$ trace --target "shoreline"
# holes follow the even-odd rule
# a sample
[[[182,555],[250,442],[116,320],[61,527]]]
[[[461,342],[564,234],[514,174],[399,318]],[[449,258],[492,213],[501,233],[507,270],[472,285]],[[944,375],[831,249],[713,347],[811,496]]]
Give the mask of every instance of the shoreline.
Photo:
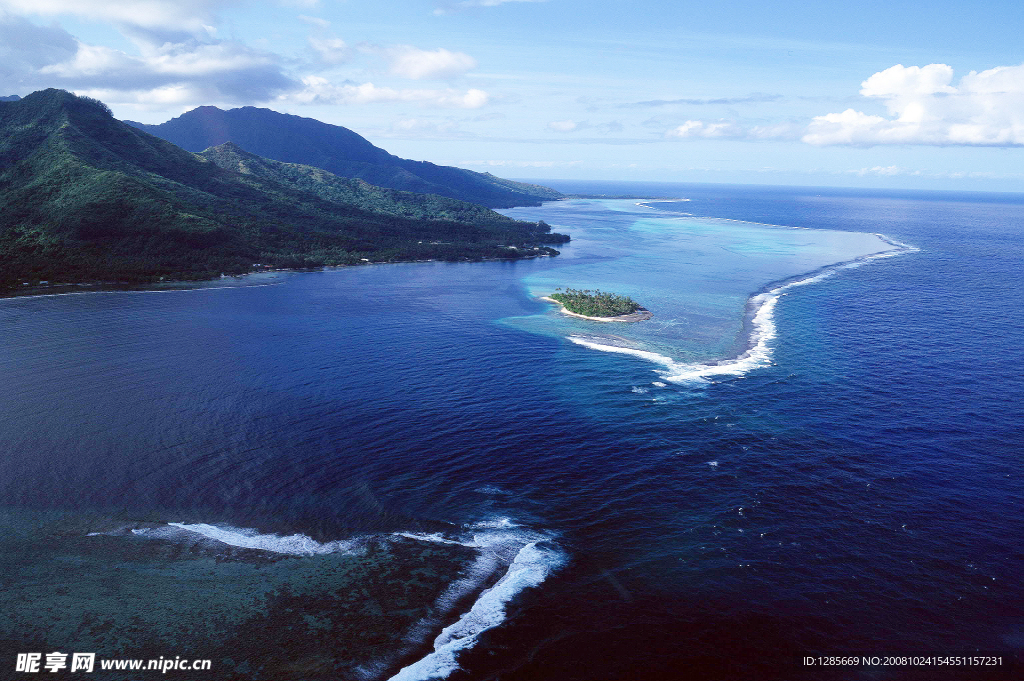
[[[642,307],[635,312],[624,315],[620,315],[612,317],[600,317],[583,315],[569,311],[565,307],[561,302],[547,296],[540,296],[541,300],[559,305],[563,314],[575,317],[594,321],[607,322],[614,322],[633,323],[648,320],[654,316],[652,312]]]
[[[783,295],[791,288],[815,283],[832,276],[845,269],[853,268],[877,260],[918,252],[919,248],[898,241],[880,233],[871,233],[893,248],[824,266],[812,271],[767,284],[759,291],[751,295],[746,302],[739,351],[733,356],[706,363],[686,363],[658,353],[636,348],[608,345],[573,335],[567,337],[571,342],[599,351],[633,355],[666,367],[657,373],[666,381],[680,383],[696,380],[708,380],[709,376],[727,375],[740,376],[752,369],[770,364],[772,351],[769,342],[775,338],[774,308]]]
[[[436,263],[459,264],[490,262],[514,262],[555,256],[548,253],[531,253],[515,258],[504,258],[492,257],[451,261],[438,259],[396,260],[366,261],[360,263],[323,265],[307,268],[279,268],[255,269],[235,274],[222,274],[208,278],[194,279],[168,279],[160,281],[140,282],[99,280],[80,282],[61,282],[32,284],[27,282],[11,288],[0,288],[0,299],[38,297],[83,293],[128,291],[135,292],[153,292],[175,290],[195,290],[209,288],[240,288],[227,286],[221,287],[204,287],[199,285],[225,279],[241,279],[254,274],[271,273],[308,273],[345,268],[379,265]],[[186,285],[196,283],[196,287],[183,286],[179,288],[170,288],[175,285]],[[150,288],[162,284],[168,288]]]

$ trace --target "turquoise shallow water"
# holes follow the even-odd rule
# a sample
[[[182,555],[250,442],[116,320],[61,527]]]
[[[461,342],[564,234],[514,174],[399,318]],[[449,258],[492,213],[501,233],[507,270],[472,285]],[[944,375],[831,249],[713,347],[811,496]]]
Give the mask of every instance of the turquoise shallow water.
[[[15,653],[90,650],[106,656],[211,658],[218,679],[386,679],[391,678],[508,679],[881,679],[1010,679],[1020,669],[808,669],[802,655],[995,652],[1012,662],[1024,646],[1022,489],[1018,458],[1021,428],[1024,199],[956,194],[907,195],[776,188],[645,186],[608,191],[691,198],[659,212],[622,201],[561,202],[525,210],[574,235],[562,256],[511,263],[428,263],[265,275],[189,290],[28,297],[0,300],[0,523],[0,664],[12,668]],[[654,321],[626,326],[567,319],[533,295],[552,285],[590,286],[631,294],[656,312]],[[874,231],[916,248],[888,258],[856,260],[880,247]],[[745,346],[744,320],[764,351],[728,364]],[[852,258],[863,266],[829,267]]]
[[[536,208],[522,208],[503,211],[512,217],[546,220],[573,235],[573,242],[563,248],[563,255],[549,268],[522,280],[533,296],[549,295],[557,288],[600,289],[631,296],[656,314],[653,320],[632,324],[616,324],[577,319],[550,309],[541,314],[504,320],[511,326],[536,333],[581,339],[595,347],[626,349],[657,356],[665,368],[663,377],[674,378],[700,372],[692,367],[719,362],[744,353],[755,331],[749,321],[758,309],[750,304],[751,297],[789,281],[799,281],[834,265],[856,262],[877,254],[898,252],[894,245],[873,234],[749,223],[735,220],[696,218],[684,212],[689,202],[659,202],[660,211],[634,200],[588,200],[576,199]]]

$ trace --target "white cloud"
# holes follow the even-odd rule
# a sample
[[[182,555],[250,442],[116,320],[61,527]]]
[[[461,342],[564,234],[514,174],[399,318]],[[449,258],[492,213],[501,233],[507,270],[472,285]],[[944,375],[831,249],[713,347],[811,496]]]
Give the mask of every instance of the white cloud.
[[[398,89],[376,86],[372,83],[334,85],[325,78],[318,76],[307,76],[301,80],[304,87],[296,93],[282,95],[281,99],[290,99],[301,103],[338,104],[367,104],[387,102],[416,102],[438,107],[474,109],[485,105],[489,98],[486,92],[474,88],[463,92],[452,89]]]
[[[575,132],[588,129],[607,134],[616,134],[622,132],[624,128],[623,124],[618,121],[611,121],[595,124],[588,121],[579,121],[568,119],[569,120],[552,121],[548,123],[546,127],[550,130],[564,133]]]
[[[110,104],[125,104],[146,108],[160,105],[243,104],[271,100],[282,92],[299,88],[300,84],[285,75],[280,58],[273,54],[253,49],[237,42],[212,39],[206,29],[201,40],[180,32],[178,41],[152,42],[143,38],[135,41],[137,52],[133,54],[106,46],[84,43],[57,26],[39,27],[24,18],[9,14],[0,7],[0,82],[21,93],[47,87],[59,87],[98,98]],[[45,10],[57,10],[59,3],[43,0],[41,7]],[[139,34],[122,26],[127,34]],[[90,3],[82,2],[86,10]]]
[[[314,17],[306,15],[297,15],[299,20],[319,28],[327,28],[331,25],[330,21],[318,17]]]
[[[73,58],[78,48],[78,44],[74,37],[59,27],[38,27],[23,18],[8,15],[0,11],[0,82],[9,90],[18,89],[22,91],[45,87],[46,82],[37,75],[39,69],[53,63]],[[1,94],[12,94],[6,91]]]
[[[869,168],[861,168],[850,172],[859,176],[875,175],[876,176],[894,176],[904,174],[920,174],[920,171],[908,171],[899,167],[894,165],[888,166],[876,166]]]
[[[548,123],[547,127],[552,130],[559,132],[570,132],[577,129],[581,126],[578,122],[571,120],[564,120],[562,121],[553,121]]]
[[[281,92],[296,88],[300,85],[284,75],[274,55],[257,51],[235,42],[223,41],[211,43],[189,42],[146,47],[139,56],[102,46],[90,45],[76,40],[74,54],[67,58],[38,68],[37,73],[51,84],[94,96],[110,103],[148,104],[147,99],[154,103],[194,104],[225,103],[249,103],[271,99]]]
[[[331,22],[322,18],[305,15],[300,15],[296,18],[313,27],[312,33],[307,40],[320,62],[329,65],[336,65],[349,61],[353,55],[353,51],[345,42],[330,31]]]
[[[94,76],[103,76],[116,79],[123,79],[130,76],[184,78],[225,75],[256,67],[273,66],[275,59],[270,55],[256,52],[238,43],[223,42],[211,44],[166,44],[144,56],[132,56],[115,49],[78,42],[78,50],[72,59],[42,68],[41,72],[65,78],[80,78]]]
[[[143,67],[141,59],[133,58],[120,51],[101,46],[93,46],[78,42],[76,52],[73,57],[65,61],[45,66],[40,69],[40,73],[66,78],[72,78],[86,76],[95,76],[111,70],[133,69],[137,67]]]
[[[706,123],[698,120],[687,120],[685,123],[667,132],[666,137],[691,138],[738,138],[743,136],[742,131],[736,124],[729,122]]]
[[[454,3],[448,2],[444,3],[433,11],[437,15],[442,15],[476,7],[493,7],[512,2],[545,2],[548,0],[461,0],[463,1]]]
[[[870,97],[893,98],[925,96],[939,93],[950,94],[957,92],[949,84],[953,76],[953,68],[943,64],[932,64],[922,68],[917,66],[905,67],[898,65],[873,75],[863,82],[860,94]]]
[[[129,105],[137,109],[150,110],[162,110],[168,107],[175,107],[184,110],[200,104],[207,104],[214,101],[220,101],[221,93],[214,87],[205,87],[199,84],[181,83],[145,89],[85,88],[75,88],[74,93],[100,99],[103,103]]]
[[[205,35],[209,26],[213,23],[213,11],[230,0],[0,0],[0,9],[6,9],[16,13],[48,16],[73,15],[92,20],[108,21],[118,25],[162,32],[173,31],[182,31],[197,35]]]
[[[707,122],[699,120],[687,120],[686,122],[666,132],[664,136],[672,138],[751,140],[778,140],[793,139],[798,136],[799,132],[793,124],[787,123],[768,125],[743,125],[734,121],[721,120],[716,122]]]
[[[392,74],[411,79],[445,79],[460,76],[477,65],[476,60],[470,55],[441,48],[434,50],[423,50],[410,45],[399,45],[384,49],[383,53],[389,64],[389,69]]]
[[[853,109],[814,117],[802,140],[817,145],[845,145],[868,146],[879,144],[1010,146],[1024,145],[1024,66],[1002,66],[980,72],[972,71],[953,86],[953,68],[944,64],[931,64],[923,67],[897,65],[873,75],[862,83],[861,95],[884,101],[889,116],[870,115]]]
[[[352,54],[351,50],[342,39],[334,37],[321,37],[311,36],[307,39],[321,61],[327,64],[339,64],[349,60]]]

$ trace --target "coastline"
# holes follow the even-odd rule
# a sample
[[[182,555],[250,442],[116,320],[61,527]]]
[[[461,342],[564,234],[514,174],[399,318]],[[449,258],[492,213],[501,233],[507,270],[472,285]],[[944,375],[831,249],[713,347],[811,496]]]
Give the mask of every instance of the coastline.
[[[633,323],[648,320],[653,317],[653,313],[646,309],[641,307],[638,311],[633,313],[611,317],[603,317],[589,316],[576,313],[567,310],[561,302],[547,296],[541,296],[540,300],[553,303],[560,306],[562,313],[571,316],[594,321],[607,322],[616,322]]]
[[[845,261],[837,262],[803,274],[769,283],[748,298],[745,308],[741,346],[736,355],[712,362],[692,364],[678,361],[655,352],[628,347],[609,345],[574,335],[567,336],[570,342],[599,351],[633,355],[666,367],[658,372],[664,380],[675,383],[703,380],[716,375],[741,375],[752,369],[770,364],[772,351],[768,343],[775,338],[774,308],[781,297],[791,288],[815,283],[832,276],[845,269],[857,267],[875,260],[893,257],[919,251],[917,247],[903,243],[879,233],[871,233],[893,248]]]
[[[154,292],[174,290],[196,290],[208,288],[240,288],[227,286],[223,287],[194,287],[168,288],[173,285],[202,284],[227,279],[240,279],[256,274],[285,272],[286,273],[309,273],[335,269],[381,265],[404,264],[417,264],[439,262],[454,264],[489,262],[510,262],[556,256],[546,253],[532,253],[512,258],[485,257],[477,259],[450,260],[436,259],[394,260],[369,261],[352,263],[321,265],[307,268],[279,268],[253,269],[242,273],[216,275],[206,278],[189,278],[142,282],[97,280],[81,282],[61,282],[32,284],[28,282],[9,288],[0,288],[0,299],[13,298],[39,297],[85,293],[122,291],[143,292]],[[151,287],[162,284],[169,287],[163,289]]]

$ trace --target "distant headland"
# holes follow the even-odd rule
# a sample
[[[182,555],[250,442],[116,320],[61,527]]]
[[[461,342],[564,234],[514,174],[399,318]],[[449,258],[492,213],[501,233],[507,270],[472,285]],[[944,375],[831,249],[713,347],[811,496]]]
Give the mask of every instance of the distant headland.
[[[630,297],[596,290],[558,289],[554,293],[541,299],[562,305],[562,312],[569,315],[596,321],[613,322],[637,322],[647,320],[653,317],[652,313]]]
[[[50,88],[0,105],[0,291],[20,290],[46,282],[65,284],[108,282],[143,284],[160,281],[207,279],[269,269],[300,269],[387,262],[512,260],[559,255],[553,245],[569,242],[569,235],[553,233],[547,223],[518,221],[478,204],[447,196],[435,184],[421,184],[427,194],[371,185],[360,177],[342,177],[319,167],[263,158],[228,140],[195,154],[116,119],[101,101]],[[452,179],[445,192],[501,206],[534,205],[561,193],[459,169],[414,163],[436,180]],[[400,161],[350,131],[310,120],[271,112],[240,111],[280,123],[280,129],[259,128],[263,136],[285,146],[317,148],[329,137],[334,152],[345,139],[374,157]],[[409,175],[397,165],[393,172]]]

